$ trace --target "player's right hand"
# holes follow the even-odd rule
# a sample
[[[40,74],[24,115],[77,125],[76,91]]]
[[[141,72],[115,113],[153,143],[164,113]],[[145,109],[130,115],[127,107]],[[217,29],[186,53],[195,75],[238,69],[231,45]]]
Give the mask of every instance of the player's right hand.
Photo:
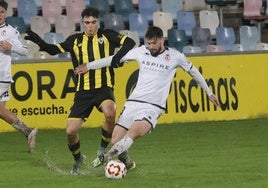
[[[220,108],[220,103],[217,97],[213,94],[210,96],[209,95],[209,99],[215,106],[219,106]]]

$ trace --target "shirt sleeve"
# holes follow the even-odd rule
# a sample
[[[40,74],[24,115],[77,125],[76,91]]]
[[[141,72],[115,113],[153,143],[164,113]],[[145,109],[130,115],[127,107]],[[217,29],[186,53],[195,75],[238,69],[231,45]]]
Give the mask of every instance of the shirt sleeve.
[[[189,72],[191,68],[193,65],[191,61],[189,61],[187,57],[183,54],[177,51],[177,55],[176,55],[178,63],[179,63],[178,66],[182,68],[185,72]]]
[[[119,47],[123,44],[125,39],[126,39],[126,36],[115,31],[110,29],[107,29],[103,30],[103,33],[114,46],[115,47]]]
[[[78,43],[80,42],[77,40],[81,39],[80,40],[82,41],[79,41],[82,42],[83,35],[79,34],[73,34],[75,35],[71,35],[66,38],[66,40],[60,43],[56,44],[57,48],[58,48],[58,52],[57,53],[71,52],[72,51],[75,44]]]
[[[7,42],[10,42],[12,46],[12,50],[11,48],[12,51],[21,55],[27,55],[28,53],[28,49],[26,45],[25,43],[24,45],[24,43],[21,36],[20,35],[17,31],[15,31],[13,37]]]
[[[120,62],[127,62],[133,60],[137,60],[137,55],[139,52],[138,53],[139,48],[137,47],[133,48],[132,50],[128,51],[128,53],[124,56],[121,58]]]
[[[111,56],[104,58],[100,59],[90,62],[86,63],[88,64],[86,65],[88,70],[94,69],[98,69],[104,67],[110,66],[111,64],[111,62],[113,58],[113,56]],[[135,48],[131,50],[122,58],[121,58],[120,62],[127,62],[132,60],[136,60],[137,58],[138,57],[134,54],[137,54],[138,47]]]
[[[177,56],[178,60],[177,60],[179,63],[179,67],[180,67],[185,71],[189,73],[192,77],[199,85],[207,94],[209,96],[213,94],[211,90],[209,88],[204,78],[198,70],[192,63],[192,62],[188,60],[188,59],[183,53],[177,52]]]

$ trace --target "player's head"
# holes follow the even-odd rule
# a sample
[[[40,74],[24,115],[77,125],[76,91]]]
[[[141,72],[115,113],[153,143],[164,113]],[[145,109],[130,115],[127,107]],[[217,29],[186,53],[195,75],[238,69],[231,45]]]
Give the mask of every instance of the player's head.
[[[6,11],[8,7],[8,3],[6,1],[2,0],[0,0],[0,7],[4,8]]]
[[[84,27],[84,30],[87,35],[95,35],[97,32],[99,25],[99,13],[98,9],[91,7],[86,7],[82,12],[81,14],[83,27]]]
[[[156,56],[160,54],[164,49],[164,43],[163,32],[161,28],[154,26],[150,26],[147,31],[146,30],[145,37],[146,45],[150,52],[152,56]]]
[[[4,24],[6,16],[6,12],[8,7],[8,3],[6,1],[2,0],[0,0],[0,25]]]

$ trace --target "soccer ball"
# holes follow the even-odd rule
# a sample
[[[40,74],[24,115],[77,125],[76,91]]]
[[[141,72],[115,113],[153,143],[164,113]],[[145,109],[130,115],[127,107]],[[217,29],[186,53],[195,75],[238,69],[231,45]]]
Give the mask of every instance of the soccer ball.
[[[127,170],[125,164],[120,161],[116,160],[112,160],[108,162],[105,168],[105,176],[110,179],[121,179],[125,177],[126,176]]]

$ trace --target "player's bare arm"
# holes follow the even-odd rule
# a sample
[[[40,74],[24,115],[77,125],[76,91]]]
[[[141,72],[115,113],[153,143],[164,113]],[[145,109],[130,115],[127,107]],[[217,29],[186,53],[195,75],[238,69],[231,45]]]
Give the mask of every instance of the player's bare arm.
[[[220,104],[217,97],[215,96],[209,88],[204,78],[201,74],[194,65],[193,67],[192,65],[192,67],[189,72],[190,74],[194,79],[201,87],[207,94],[209,96],[209,100],[216,106],[220,106]]]

